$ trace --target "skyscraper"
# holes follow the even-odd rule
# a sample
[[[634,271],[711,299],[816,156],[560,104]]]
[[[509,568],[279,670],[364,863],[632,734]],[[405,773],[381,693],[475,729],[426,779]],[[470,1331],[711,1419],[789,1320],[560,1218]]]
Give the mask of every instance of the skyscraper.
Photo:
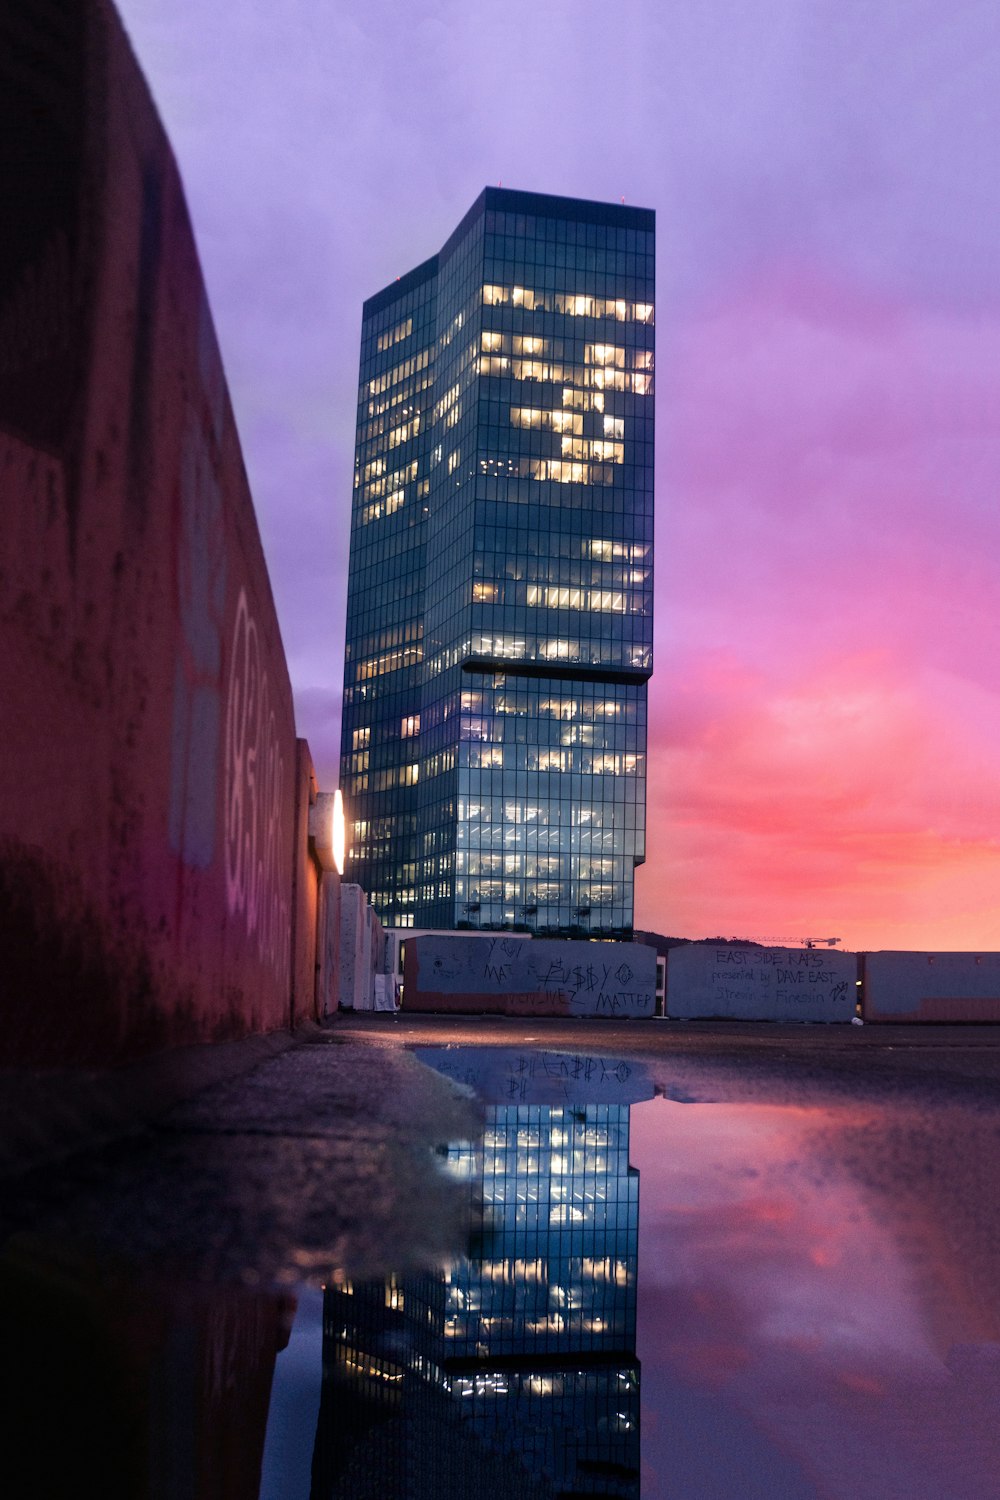
[[[348,816],[348,877],[365,887],[385,924],[401,927],[525,927],[540,932],[627,933],[632,927],[634,867],[644,859],[646,683],[652,671],[654,214],[650,210],[487,188],[438,253],[364,304],[348,595],[341,776]]]

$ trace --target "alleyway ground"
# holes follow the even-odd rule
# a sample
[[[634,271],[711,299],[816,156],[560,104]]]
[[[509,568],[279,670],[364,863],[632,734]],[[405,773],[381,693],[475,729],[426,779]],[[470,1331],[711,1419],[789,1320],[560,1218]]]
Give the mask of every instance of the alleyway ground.
[[[337,1263],[374,1274],[446,1255],[461,1238],[462,1208],[433,1165],[434,1146],[474,1132],[479,1107],[413,1057],[413,1047],[468,1046],[536,1049],[641,1060],[656,1091],[731,1102],[899,1102],[922,1127],[910,1132],[913,1171],[944,1192],[956,1219],[993,1214],[1000,1189],[991,1186],[1000,1154],[1000,1027],[846,1027],[591,1021],[342,1013],[327,1027],[180,1052],[110,1075],[14,1075],[2,1081],[0,1123],[3,1239],[27,1232],[150,1264],[190,1265],[200,1278],[250,1277],[260,1285],[320,1279]],[[910,1175],[896,1157],[891,1170]]]

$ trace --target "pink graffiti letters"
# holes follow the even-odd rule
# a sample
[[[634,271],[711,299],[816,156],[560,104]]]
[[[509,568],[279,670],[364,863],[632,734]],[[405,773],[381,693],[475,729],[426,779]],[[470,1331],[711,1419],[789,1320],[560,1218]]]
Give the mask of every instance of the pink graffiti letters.
[[[255,939],[259,956],[277,972],[288,971],[290,948],[290,907],[285,893],[290,883],[282,874],[282,854],[285,766],[279,747],[267,673],[262,667],[257,627],[250,613],[245,591],[240,589],[230,660],[226,718],[226,821],[225,852],[227,897],[230,915],[243,915],[248,937]]]

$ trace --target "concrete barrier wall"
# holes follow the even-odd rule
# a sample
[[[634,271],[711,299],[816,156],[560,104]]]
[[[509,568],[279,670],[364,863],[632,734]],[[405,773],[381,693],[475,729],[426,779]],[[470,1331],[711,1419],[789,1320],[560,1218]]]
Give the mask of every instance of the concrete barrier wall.
[[[832,1022],[850,1022],[855,1015],[857,964],[856,955],[828,949],[782,949],[693,942],[668,952],[666,1006],[668,1017],[682,1019],[721,1019]]]
[[[344,1009],[370,1010],[375,1007],[375,975],[382,971],[385,946],[384,929],[362,888],[352,882],[341,885],[341,908],[339,969],[340,979],[340,1004]]]
[[[24,1],[0,14],[0,164],[5,212],[0,249],[0,675],[3,722],[0,738],[0,1059],[28,1061],[105,1061],[162,1046],[285,1025],[312,990],[312,973],[290,984],[296,925],[316,918],[301,827],[302,769],[285,660],[241,453],[176,164],[117,17],[105,0]]]
[[[341,881],[336,872],[325,872],[321,880],[319,896],[319,916],[317,932],[316,1003],[317,1017],[321,1021],[337,1012],[339,1004],[341,925]]]
[[[864,955],[863,1010],[866,1021],[896,1023],[959,1021],[966,1022],[1000,1022],[1000,953],[995,953],[882,951]]]
[[[407,939],[405,951],[403,1010],[567,1016],[653,1016],[655,1008],[656,952],[645,944],[556,940],[499,935],[489,941],[461,936],[431,934]]]

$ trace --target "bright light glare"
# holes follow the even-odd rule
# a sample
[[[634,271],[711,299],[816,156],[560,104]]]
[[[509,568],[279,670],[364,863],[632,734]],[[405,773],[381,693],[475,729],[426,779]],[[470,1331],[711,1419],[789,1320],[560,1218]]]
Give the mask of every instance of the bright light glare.
[[[345,855],[345,820],[342,793],[338,788],[334,794],[332,814],[331,839],[335,866],[340,875],[344,873]]]

